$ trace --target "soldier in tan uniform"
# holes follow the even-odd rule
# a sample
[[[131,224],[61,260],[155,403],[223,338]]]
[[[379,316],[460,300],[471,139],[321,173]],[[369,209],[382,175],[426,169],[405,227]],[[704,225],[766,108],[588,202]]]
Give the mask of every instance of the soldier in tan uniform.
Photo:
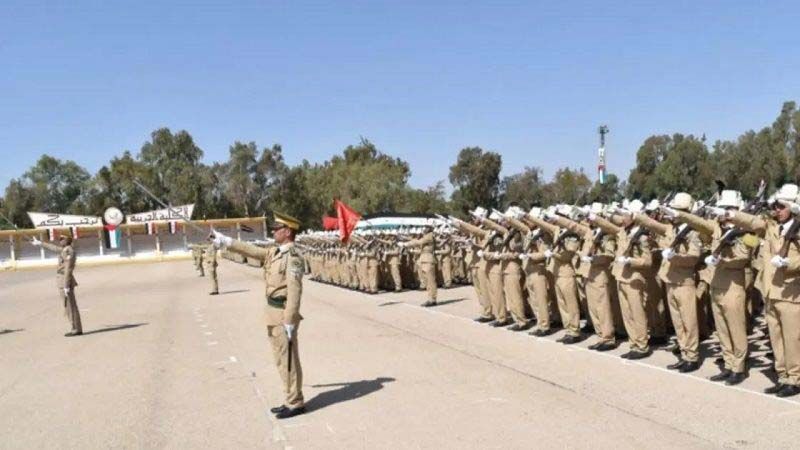
[[[208,295],[218,295],[219,291],[218,286],[218,280],[217,269],[218,265],[217,254],[217,249],[211,245],[206,245],[203,258],[209,277],[211,289]]]
[[[757,234],[764,239],[759,255],[762,259],[761,281],[765,303],[768,328],[775,359],[774,363],[778,378],[778,383],[763,392],[783,397],[790,397],[800,393],[800,246],[796,232],[795,222],[800,220],[800,205],[797,205],[798,197],[798,186],[785,184],[776,194],[773,206],[776,220],[769,220],[742,212],[730,211],[717,211],[737,226]]]
[[[552,247],[545,251],[544,257],[550,261],[555,280],[555,288],[559,311],[566,333],[566,335],[557,341],[566,344],[573,344],[581,341],[580,320],[580,310],[575,269],[573,265],[573,260],[580,247],[580,240],[575,234],[566,229],[549,224],[554,230],[550,232],[554,243]],[[554,219],[555,213],[545,212],[545,217],[549,220]]]
[[[218,247],[225,247],[230,251],[263,260],[266,284],[265,295],[265,319],[268,336],[273,350],[274,360],[283,383],[286,399],[284,404],[271,410],[278,419],[290,418],[305,412],[304,399],[302,391],[302,370],[299,357],[299,325],[302,318],[300,311],[302,292],[302,280],[305,269],[304,259],[294,245],[295,236],[299,228],[299,221],[291,216],[275,212],[274,216],[273,235],[277,246],[266,249],[235,240],[215,231],[213,235],[214,244]]]
[[[746,245],[747,236],[740,235],[736,238],[738,231],[723,214],[719,222],[705,219],[690,213],[674,212],[678,220],[687,223],[693,228],[712,240],[712,252],[705,259],[709,274],[709,291],[713,313],[724,362],[724,367],[721,373],[710,378],[713,381],[723,381],[728,385],[740,384],[746,377],[746,362],[748,350],[747,331],[745,268],[750,262],[753,244]],[[737,210],[743,206],[739,191],[723,191],[716,206],[723,210]]]
[[[198,271],[200,277],[204,277],[203,258],[203,254],[205,246],[197,244],[192,244],[188,246],[191,249],[192,253],[195,270]]]
[[[434,233],[432,227],[428,226],[424,230],[424,234],[421,238],[406,242],[402,242],[398,244],[401,248],[420,248],[420,253],[419,262],[421,277],[425,282],[425,287],[428,299],[420,306],[427,307],[433,306],[437,304],[436,260],[434,254],[436,246]]]
[[[686,224],[663,224],[643,214],[636,215],[636,222],[660,236],[662,262],[659,272],[659,276],[666,286],[667,301],[681,353],[678,362],[667,367],[672,370],[678,370],[683,373],[691,372],[699,369],[699,331],[697,319],[696,268],[701,255],[703,246],[698,233]],[[688,212],[695,202],[688,193],[677,193],[664,212],[668,213],[672,210]]]
[[[401,251],[391,246],[384,251],[384,256],[387,264],[392,286],[395,292],[399,292],[403,290],[401,271],[400,272],[401,260]]]
[[[74,276],[74,271],[76,260],[76,255],[72,243],[72,237],[68,235],[61,235],[59,238],[59,245],[46,242],[42,242],[35,238],[31,242],[33,245],[42,247],[58,254],[57,279],[58,294],[63,303],[65,309],[65,313],[71,325],[71,331],[66,333],[65,336],[69,337],[83,334],[80,314],[75,295],[75,287],[78,285]]]
[[[448,289],[452,287],[453,275],[453,264],[452,253],[453,251],[452,246],[448,239],[441,239],[442,242],[436,252],[437,257],[441,265],[442,284],[445,289]]]

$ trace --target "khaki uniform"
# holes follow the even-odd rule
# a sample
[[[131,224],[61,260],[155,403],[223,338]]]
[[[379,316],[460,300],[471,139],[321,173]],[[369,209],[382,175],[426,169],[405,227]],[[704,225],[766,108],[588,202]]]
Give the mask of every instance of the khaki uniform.
[[[74,276],[74,271],[76,260],[74,249],[71,244],[63,247],[50,243],[42,242],[42,247],[58,254],[57,277],[57,287],[59,297],[63,303],[65,314],[71,325],[71,332],[80,334],[82,331],[82,324],[80,314],[75,295],[75,288],[78,284]],[[64,289],[68,289],[68,293],[64,293]]]
[[[681,351],[681,358],[688,362],[697,362],[699,358],[699,330],[697,316],[697,302],[695,274],[697,265],[703,249],[703,245],[697,232],[692,229],[676,247],[674,257],[670,260],[663,260],[658,273],[659,278],[665,283],[667,300],[671,317]],[[668,248],[681,229],[688,224],[677,226],[662,224],[640,213],[636,218],[637,222],[662,235],[659,241],[662,248]]]
[[[762,246],[759,253],[761,260],[761,279],[762,291],[766,304],[766,315],[771,343],[775,358],[775,367],[780,383],[788,385],[800,386],[800,249],[797,239],[793,236],[787,255],[788,267],[777,268],[770,263],[773,257],[780,254],[785,238],[782,234],[791,224],[780,225],[776,222],[741,212],[737,212],[732,220],[737,226],[757,234],[763,238]],[[799,220],[796,216],[793,220]]]
[[[386,262],[391,280],[393,289],[397,292],[401,291],[403,287],[402,282],[402,278],[400,269],[401,261],[400,250],[391,249],[385,251]]]
[[[552,249],[551,270],[555,278],[556,295],[560,315],[567,335],[575,337],[580,336],[580,310],[575,269],[573,265],[573,260],[580,247],[580,239],[573,237],[566,237],[558,248]]]
[[[514,236],[508,243],[507,248],[497,256],[501,262],[501,266],[503,281],[503,291],[505,298],[507,307],[512,316],[512,320],[518,325],[523,327],[527,325],[529,320],[526,316],[526,312],[522,287],[523,273],[519,257],[522,250],[522,239],[518,232],[513,232]]]
[[[420,279],[424,281],[425,288],[427,292],[428,300],[437,301],[436,260],[434,255],[435,249],[435,239],[433,231],[422,236],[421,238],[406,242],[406,247],[417,248],[421,248],[419,259]]]
[[[621,311],[631,351],[645,353],[649,351],[649,337],[648,315],[646,311],[646,305],[648,293],[648,276],[653,264],[650,239],[649,235],[639,233],[639,227],[635,226],[628,230],[622,229],[617,233],[617,257],[630,257],[630,263],[623,265],[618,263],[613,265],[612,272],[617,282]],[[630,254],[625,253],[630,246]],[[635,237],[636,241],[631,244],[631,240]]]
[[[533,238],[530,234],[526,239],[528,253],[528,257],[523,260],[522,267],[526,277],[526,288],[528,292],[529,303],[537,320],[536,328],[541,331],[545,332],[550,330],[551,326],[550,289],[548,281],[548,273],[546,265],[546,258],[544,253],[549,245],[539,238]]]
[[[204,246],[196,244],[192,244],[190,247],[192,253],[195,270],[199,272],[201,277],[204,276],[203,259]]]
[[[508,321],[508,315],[504,293],[503,276],[503,269],[499,260],[490,260],[484,255],[483,259],[486,260],[485,267],[485,271],[487,279],[487,291],[492,307],[492,314],[497,322],[504,323]],[[498,235],[492,235],[487,245],[483,252],[498,253],[502,251],[502,236]]]
[[[719,263],[715,266],[708,266],[711,304],[718,336],[722,349],[722,354],[726,369],[742,374],[746,369],[746,362],[748,350],[747,331],[745,268],[750,264],[752,251],[740,237],[730,245],[722,246],[719,255]],[[725,232],[716,221],[706,220],[694,215],[682,213],[678,217],[697,230],[713,238],[711,249],[717,248]]]
[[[210,284],[211,288],[211,293],[218,293],[218,282],[217,269],[218,265],[217,256],[217,251],[213,245],[207,245],[205,249],[203,258],[209,277]]]
[[[449,288],[452,286],[453,276],[453,270],[452,249],[449,243],[445,242],[442,246],[440,250],[437,251],[437,255],[441,265],[442,283],[444,288]]]
[[[301,320],[300,309],[302,293],[302,282],[305,266],[304,260],[292,243],[267,249],[238,241],[234,241],[228,248],[232,252],[264,260],[265,296],[265,304],[264,317],[268,335],[273,351],[274,360],[283,383],[284,391],[286,395],[285,406],[293,409],[304,406],[304,399],[302,391],[302,370],[299,358],[299,325]],[[289,340],[283,326],[289,324],[296,326],[291,341],[291,354],[289,350]],[[290,372],[287,358],[292,358]]]

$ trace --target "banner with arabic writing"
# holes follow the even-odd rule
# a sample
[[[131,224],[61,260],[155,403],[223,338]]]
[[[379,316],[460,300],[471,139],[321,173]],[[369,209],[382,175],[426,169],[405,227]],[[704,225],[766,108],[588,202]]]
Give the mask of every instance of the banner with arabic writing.
[[[103,225],[100,217],[72,215],[52,213],[32,212],[27,212],[35,228],[39,229],[43,229],[65,227],[75,227],[96,226]]]
[[[187,204],[189,205],[175,206],[170,209],[164,209],[141,213],[133,214],[128,214],[126,217],[126,223],[131,224],[151,222],[158,222],[179,221],[186,217],[191,219],[195,204]]]

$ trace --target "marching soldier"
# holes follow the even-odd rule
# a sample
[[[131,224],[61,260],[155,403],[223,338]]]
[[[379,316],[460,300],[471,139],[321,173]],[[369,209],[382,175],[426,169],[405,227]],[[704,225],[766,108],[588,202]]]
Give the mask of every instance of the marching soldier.
[[[57,285],[59,296],[62,300],[64,305],[66,315],[71,325],[71,331],[65,334],[66,337],[77,336],[83,334],[80,314],[75,295],[75,287],[78,285],[74,276],[74,271],[76,260],[76,255],[72,243],[73,241],[71,236],[63,234],[59,236],[59,245],[41,241],[34,237],[31,243],[35,246],[39,246],[58,254],[57,279]]]
[[[218,295],[219,292],[218,287],[218,282],[217,269],[218,265],[217,256],[217,249],[211,245],[207,245],[205,248],[203,259],[209,274],[209,279],[211,286],[211,290],[208,295]]]
[[[200,278],[204,276],[203,260],[204,246],[197,244],[192,244],[188,247],[191,249],[193,258],[195,269],[199,274]]]
[[[302,292],[302,280],[305,269],[305,262],[293,243],[299,227],[299,221],[290,216],[275,211],[272,231],[277,247],[266,249],[235,240],[218,232],[213,232],[213,241],[216,247],[225,247],[230,251],[247,256],[264,260],[266,291],[265,317],[268,334],[277,368],[283,382],[286,399],[283,405],[270,409],[279,420],[305,413],[304,399],[302,391],[302,370],[299,358],[299,325],[302,318],[300,311]]]

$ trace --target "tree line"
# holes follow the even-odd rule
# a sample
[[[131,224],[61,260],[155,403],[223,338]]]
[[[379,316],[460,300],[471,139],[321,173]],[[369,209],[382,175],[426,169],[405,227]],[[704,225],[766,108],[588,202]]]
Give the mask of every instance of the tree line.
[[[275,209],[297,216],[306,227],[319,228],[321,216],[332,213],[332,200],[337,197],[363,214],[384,212],[464,214],[476,205],[503,208],[513,203],[524,207],[562,203],[611,202],[625,197],[649,199],[684,190],[702,198],[713,193],[716,179],[724,182],[729,188],[741,190],[746,198],[754,195],[761,180],[765,180],[770,189],[800,179],[800,112],[794,102],[785,102],[772,126],[746,131],[733,141],[717,140],[709,149],[704,137],[680,134],[648,136],[638,149],[635,166],[624,181],[610,173],[603,184],[591,181],[583,168],[562,167],[547,181],[540,167],[531,166],[509,176],[501,177],[502,157],[498,152],[476,147],[463,148],[449,170],[448,180],[453,189],[448,197],[443,180],[422,190],[408,185],[411,169],[406,161],[381,152],[371,141],[363,139],[322,163],[303,162],[293,166],[287,164],[280,144],[260,148],[255,142],[233,142],[226,162],[203,163],[204,153],[187,131],[155,130],[136,153],[125,150],[93,174],[73,161],[66,161],[45,155],[20,176],[9,181],[0,200],[0,210],[20,227],[32,227],[26,211],[98,215],[111,205],[125,212],[138,212],[160,208],[132,183],[138,179],[156,194],[174,204],[195,203],[195,218],[262,216]]]

